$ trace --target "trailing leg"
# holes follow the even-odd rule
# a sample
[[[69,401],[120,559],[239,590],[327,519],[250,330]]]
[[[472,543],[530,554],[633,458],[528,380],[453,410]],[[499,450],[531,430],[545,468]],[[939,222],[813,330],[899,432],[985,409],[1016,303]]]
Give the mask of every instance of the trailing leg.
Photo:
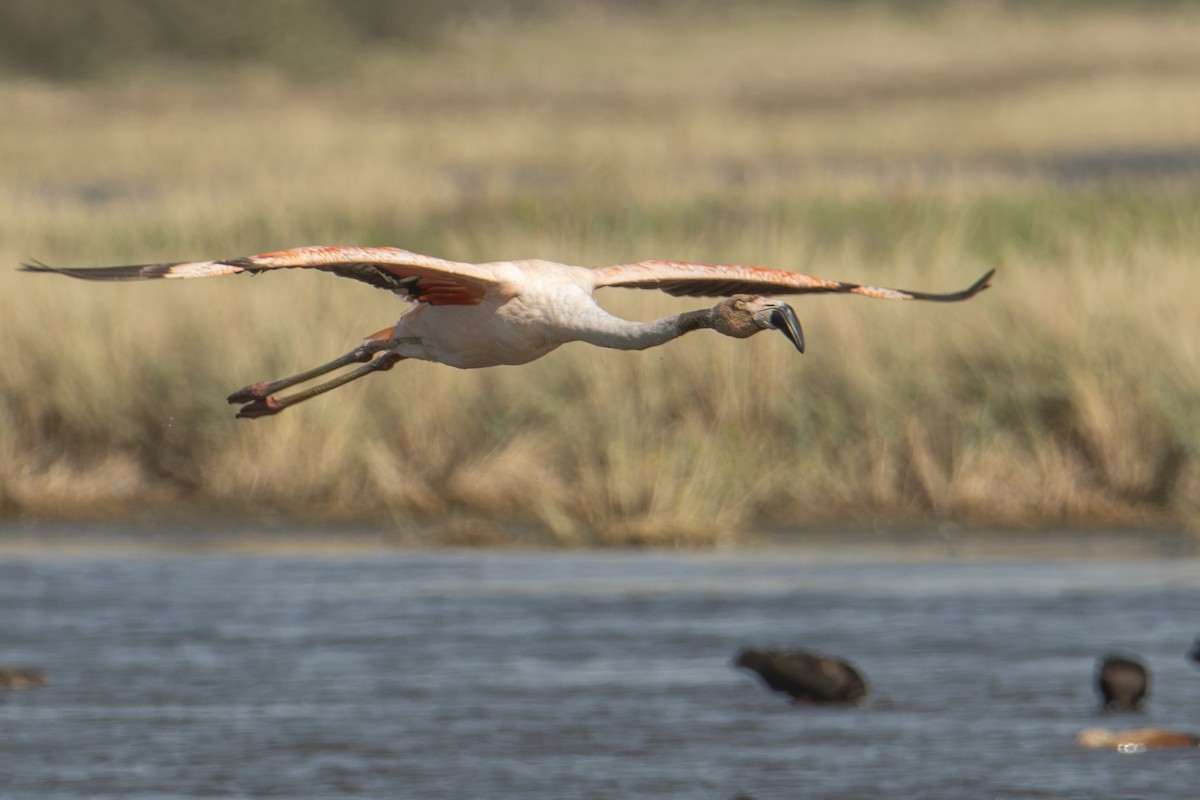
[[[237,418],[254,418],[276,414],[286,408],[378,371],[386,371],[405,358],[393,352],[385,352],[362,366],[305,390],[279,398],[269,393],[264,396],[251,396],[248,402],[233,399],[238,395],[231,396],[230,402],[246,402],[237,413]],[[365,358],[348,358],[363,348],[359,348],[330,363],[340,362],[330,369],[349,363],[366,360]],[[272,391],[276,388],[289,386],[301,381],[290,379],[285,379],[266,386]],[[311,371],[302,374],[312,377],[331,370],[319,368],[323,371]]]
[[[353,363],[362,363],[370,361],[376,353],[386,348],[387,341],[368,341],[353,350],[331,361],[307,371],[272,382],[261,382],[248,385],[227,397],[227,402],[231,404],[247,403],[257,399],[262,399],[276,392],[297,384],[302,383]]]

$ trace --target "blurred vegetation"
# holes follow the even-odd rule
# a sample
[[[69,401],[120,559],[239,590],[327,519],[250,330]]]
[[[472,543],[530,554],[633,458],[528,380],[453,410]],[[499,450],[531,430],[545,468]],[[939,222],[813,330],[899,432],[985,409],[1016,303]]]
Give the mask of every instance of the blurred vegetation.
[[[222,398],[247,382],[289,374],[340,353],[395,318],[398,303],[384,293],[314,273],[176,283],[98,285],[0,270],[0,513],[30,517],[220,514],[389,519],[415,540],[441,525],[444,541],[500,541],[507,523],[532,524],[560,543],[712,544],[731,532],[770,524],[1196,525],[1200,518],[1200,269],[1200,103],[1200,13],[1181,5],[1145,13],[1117,4],[1031,13],[1023,4],[931,3],[903,15],[875,4],[757,4],[734,15],[667,4],[653,13],[594,3],[501,25],[452,24],[430,10],[440,44],[353,53],[323,81],[291,80],[288,69],[237,68],[213,82],[202,70],[144,70],[97,82],[0,81],[0,263],[109,264],[237,255],[306,244],[389,244],[470,262],[535,256],[588,265],[660,258],[769,264],[840,279],[932,290],[960,288],[994,265],[996,287],[968,304],[942,306],[837,298],[799,298],[810,352],[798,357],[780,337],[735,342],[700,333],[640,355],[569,346],[530,366],[465,372],[414,362],[263,421],[236,421]],[[367,35],[422,38],[379,22],[359,34],[332,4],[262,2],[254,25],[300,7],[338,49]],[[616,289],[600,297],[614,311],[645,319],[699,304]],[[78,66],[33,71],[87,75],[111,62],[80,52]],[[220,1],[188,30],[219,30]],[[54,3],[0,3],[10,18]]]
[[[12,73],[58,78],[77,78],[116,73],[159,63],[185,68],[226,68],[232,65],[267,64],[299,77],[342,72],[359,48],[381,42],[416,43],[434,34],[445,21],[470,15],[501,14],[501,8],[532,12],[539,3],[529,0],[516,4],[493,4],[469,0],[356,0],[347,3],[334,0],[204,0],[103,0],[81,3],[70,0],[5,0],[0,3],[0,67]]]
[[[951,5],[961,5],[961,0],[757,0],[731,5],[717,0],[472,0],[221,0],[94,0],[0,0],[0,74],[76,79],[118,75],[157,66],[188,70],[220,70],[252,64],[267,66],[298,78],[344,75],[364,49],[383,46],[409,48],[431,45],[449,30],[466,25],[517,26],[539,17],[602,13],[734,16],[752,5],[817,12],[877,6],[897,15],[928,17]],[[1083,4],[1075,0],[1007,0],[999,6],[1047,14],[1066,13]],[[1172,10],[1187,0],[1091,0],[1089,7],[1126,7],[1145,12]]]

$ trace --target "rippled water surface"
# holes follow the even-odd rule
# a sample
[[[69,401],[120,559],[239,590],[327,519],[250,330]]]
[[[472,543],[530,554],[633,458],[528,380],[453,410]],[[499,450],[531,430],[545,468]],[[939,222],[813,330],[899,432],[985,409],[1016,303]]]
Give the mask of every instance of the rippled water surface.
[[[0,695],[0,798],[370,797],[375,798],[868,798],[1121,797],[1196,798],[1200,750],[1121,754],[1074,749],[1071,739],[1081,727],[1159,725],[1200,730],[1200,674],[1183,657],[1200,628],[1200,562],[1193,560],[878,563],[813,560],[802,555],[522,554],[384,554],[365,556],[6,556],[0,563],[0,663],[36,664],[52,682],[48,689]],[[774,645],[815,648],[853,660],[872,683],[868,703],[857,709],[794,709],[728,664],[743,645]],[[1155,681],[1145,714],[1116,718],[1096,714],[1090,679],[1097,656],[1118,647],[1146,659]]]

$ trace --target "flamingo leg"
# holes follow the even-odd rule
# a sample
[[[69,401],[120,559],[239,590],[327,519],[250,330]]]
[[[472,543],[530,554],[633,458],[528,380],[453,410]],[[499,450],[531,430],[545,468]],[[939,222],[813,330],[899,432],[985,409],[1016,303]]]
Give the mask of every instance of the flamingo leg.
[[[231,404],[246,403],[264,398],[278,391],[312,379],[353,363],[362,363],[370,361],[376,353],[387,348],[387,340],[368,339],[360,346],[331,361],[303,372],[271,382],[264,381],[248,385],[228,396],[227,402]]]
[[[330,363],[337,365],[326,369],[318,368],[302,374],[311,377],[322,374],[345,364],[364,360],[368,362],[359,367],[320,384],[284,397],[278,398],[269,393],[259,396],[249,396],[247,400],[234,400],[238,395],[231,396],[230,402],[241,402],[245,403],[235,416],[239,418],[254,418],[276,414],[286,408],[378,371],[386,371],[405,358],[397,353],[387,352],[371,360],[369,355],[365,358],[349,358],[364,348],[359,348]],[[264,385],[268,387],[282,388],[307,379],[299,376]]]

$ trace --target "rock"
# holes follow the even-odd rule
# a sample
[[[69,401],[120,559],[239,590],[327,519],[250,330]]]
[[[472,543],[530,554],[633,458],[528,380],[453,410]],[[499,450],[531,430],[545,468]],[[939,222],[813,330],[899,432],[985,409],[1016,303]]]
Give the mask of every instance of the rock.
[[[755,672],[770,689],[790,695],[796,704],[857,704],[866,696],[868,689],[866,681],[854,666],[845,660],[802,650],[789,651],[744,649],[739,653],[734,662],[735,666]]]

